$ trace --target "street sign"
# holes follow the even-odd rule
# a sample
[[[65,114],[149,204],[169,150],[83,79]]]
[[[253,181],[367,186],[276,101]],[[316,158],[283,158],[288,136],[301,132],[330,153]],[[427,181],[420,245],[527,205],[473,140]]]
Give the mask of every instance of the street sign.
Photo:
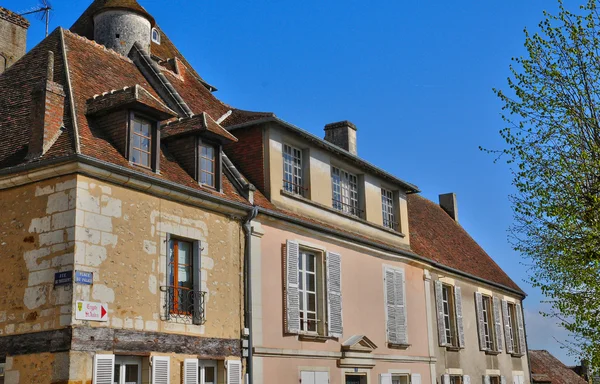
[[[107,310],[107,305],[102,303],[91,302],[83,301],[76,301],[76,320],[84,320],[99,321],[103,322],[108,321]]]
[[[55,273],[54,284],[54,286],[70,285],[72,283],[73,279],[73,271],[63,271],[65,272],[61,272]]]
[[[92,285],[93,283],[93,272],[75,271],[75,283],[86,285]]]

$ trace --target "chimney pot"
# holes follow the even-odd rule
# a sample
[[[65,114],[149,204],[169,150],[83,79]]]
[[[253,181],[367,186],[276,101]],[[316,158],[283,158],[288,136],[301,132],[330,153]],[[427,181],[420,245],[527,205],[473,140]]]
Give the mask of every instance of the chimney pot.
[[[439,204],[442,209],[454,220],[458,223],[458,211],[456,193],[448,193],[444,194],[439,194]]]
[[[324,129],[325,131],[325,140],[349,152],[354,155],[357,155],[357,150],[356,133],[357,129],[355,125],[349,121],[346,120],[325,125]]]

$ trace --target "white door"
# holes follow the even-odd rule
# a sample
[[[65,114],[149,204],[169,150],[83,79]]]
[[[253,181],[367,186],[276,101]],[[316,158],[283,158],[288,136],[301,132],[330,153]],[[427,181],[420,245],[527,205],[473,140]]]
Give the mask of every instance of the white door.
[[[114,379],[114,384],[141,384],[141,372],[142,362],[141,357],[123,356],[115,356]]]
[[[199,384],[217,384],[217,362],[209,360],[199,360],[199,366],[198,364],[199,373],[198,378],[199,376]]]

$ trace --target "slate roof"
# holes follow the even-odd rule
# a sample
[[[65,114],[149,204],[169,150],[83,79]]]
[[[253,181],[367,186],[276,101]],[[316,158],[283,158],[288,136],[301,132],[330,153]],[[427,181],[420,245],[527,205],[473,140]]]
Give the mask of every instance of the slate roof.
[[[538,383],[565,384],[586,384],[587,382],[546,350],[529,350],[529,355],[530,367],[532,374],[532,383]]]
[[[454,220],[437,204],[419,195],[411,194],[408,198],[408,212],[411,248],[416,253],[450,268],[456,269],[478,277],[513,289],[523,293],[517,284],[511,280],[508,276],[468,233],[461,225]]]

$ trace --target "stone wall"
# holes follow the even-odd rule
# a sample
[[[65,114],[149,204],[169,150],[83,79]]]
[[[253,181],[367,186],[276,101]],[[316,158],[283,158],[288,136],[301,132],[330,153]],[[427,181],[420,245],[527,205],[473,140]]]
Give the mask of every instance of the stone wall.
[[[4,72],[9,67],[25,55],[26,49],[27,30],[29,26],[29,22],[24,18],[4,8],[0,7],[0,74]]]

